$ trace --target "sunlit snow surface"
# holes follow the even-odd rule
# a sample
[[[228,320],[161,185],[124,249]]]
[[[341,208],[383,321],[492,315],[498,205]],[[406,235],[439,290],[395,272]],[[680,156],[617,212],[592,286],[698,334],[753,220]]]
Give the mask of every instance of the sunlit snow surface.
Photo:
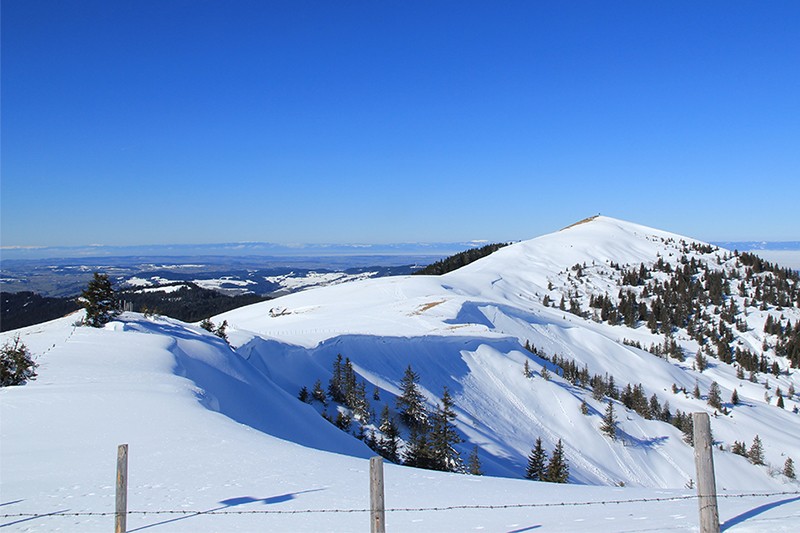
[[[129,531],[354,531],[368,528],[367,513],[237,514],[252,511],[367,510],[369,448],[327,423],[313,407],[296,400],[297,391],[319,379],[326,383],[337,352],[351,358],[358,373],[381,390],[382,401],[392,405],[405,366],[412,364],[432,405],[447,385],[456,401],[464,458],[476,443],[488,474],[519,477],[534,440],[540,436],[549,450],[562,437],[570,465],[572,486],[561,486],[514,479],[445,474],[386,465],[387,508],[481,507],[454,510],[390,511],[387,516],[388,531],[697,531],[697,500],[689,499],[666,502],[489,509],[485,506],[671,498],[694,493],[684,487],[694,475],[693,453],[673,426],[643,419],[619,406],[620,439],[614,443],[597,431],[604,404],[555,376],[547,382],[538,375],[543,362],[524,351],[521,340],[587,364],[592,372],[608,371],[621,382],[643,383],[648,395],[654,392],[681,411],[707,410],[706,402],[670,393],[672,383],[692,389],[696,377],[705,391],[713,379],[722,385],[724,399],[739,382],[730,368],[720,364],[700,374],[619,343],[622,335],[648,344],[657,338],[644,328],[634,331],[586,321],[538,303],[549,281],[559,284],[559,273],[577,262],[639,262],[664,252],[662,238],[681,238],[606,218],[515,245],[447,276],[371,279],[300,293],[220,315],[214,321],[228,320],[233,351],[224,342],[196,326],[127,313],[101,330],[73,326],[76,316],[2,335],[4,340],[17,332],[39,360],[39,378],[25,386],[0,389],[0,514],[113,512],[116,445],[130,444]],[[800,419],[790,411],[763,404],[763,386],[745,382],[738,391],[745,402],[728,417],[711,418],[715,438],[726,443],[761,435],[769,462],[778,470],[788,454],[800,461]],[[722,528],[733,531],[795,531],[800,520],[800,495],[720,499]],[[722,494],[798,491],[798,485],[727,452],[715,454],[718,486]],[[33,519],[9,516],[0,519],[8,531],[107,531],[113,527],[113,516],[54,516]],[[138,511],[228,511],[236,514],[138,515]],[[521,371],[526,356],[536,376],[527,380]],[[582,398],[590,405],[589,417],[579,413]],[[585,283],[603,284],[599,272]],[[773,383],[787,389],[788,377]]]

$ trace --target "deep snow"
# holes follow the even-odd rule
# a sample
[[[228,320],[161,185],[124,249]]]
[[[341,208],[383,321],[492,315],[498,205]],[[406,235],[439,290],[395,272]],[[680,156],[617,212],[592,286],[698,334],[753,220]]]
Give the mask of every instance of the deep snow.
[[[404,368],[412,364],[431,403],[447,385],[456,400],[463,455],[477,443],[485,471],[499,476],[520,476],[526,456],[538,435],[550,450],[558,437],[564,440],[574,485],[562,486],[510,478],[439,473],[386,465],[386,502],[389,509],[530,504],[556,506],[388,512],[388,531],[610,531],[696,531],[697,500],[562,507],[560,503],[692,497],[685,485],[693,475],[692,451],[673,427],[620,409],[620,439],[614,443],[597,431],[604,404],[556,376],[547,382],[538,375],[544,361],[523,350],[521,340],[586,363],[592,372],[606,371],[668,399],[674,410],[709,410],[704,401],[671,394],[671,383],[692,388],[696,377],[704,388],[715,378],[726,399],[739,380],[721,363],[702,374],[620,343],[622,335],[649,343],[650,331],[632,331],[584,320],[538,303],[549,282],[560,283],[562,271],[577,262],[637,262],[664,251],[665,233],[611,219],[602,219],[509,247],[463,269],[441,277],[383,278],[313,290],[219,315],[214,321],[228,320],[231,347],[199,326],[127,313],[101,330],[74,326],[77,315],[3,335],[19,334],[40,362],[39,378],[25,386],[0,389],[0,514],[113,512],[116,445],[130,444],[129,531],[350,531],[367,529],[367,513],[352,513],[142,515],[138,511],[212,511],[362,510],[368,508],[368,447],[326,422],[314,408],[295,399],[299,387],[327,380],[337,352],[351,358],[359,375],[381,389],[382,400],[391,404]],[[745,382],[739,390],[746,404],[729,417],[711,418],[715,437],[725,443],[761,435],[769,462],[779,468],[786,454],[800,459],[798,417],[763,402],[763,387]],[[793,531],[800,516],[800,494],[720,499],[720,522],[730,531]],[[729,453],[715,453],[718,486],[724,497],[759,491],[797,493],[798,485]],[[111,529],[113,516],[5,517],[0,525],[14,531],[103,531]],[[527,357],[536,375],[528,380],[520,370]],[[584,397],[592,409],[589,416],[580,415],[579,404]],[[599,274],[586,283],[604,283]]]

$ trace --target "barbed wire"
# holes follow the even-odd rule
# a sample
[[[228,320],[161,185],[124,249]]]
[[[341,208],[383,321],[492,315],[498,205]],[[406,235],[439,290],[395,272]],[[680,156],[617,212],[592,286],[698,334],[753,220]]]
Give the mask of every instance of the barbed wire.
[[[488,510],[534,508],[632,504],[637,503],[670,502],[697,499],[701,497],[695,494],[650,498],[645,498],[568,502],[549,502],[506,504],[468,504],[447,506],[386,508],[384,512],[435,512],[457,510]],[[358,508],[354,509],[297,509],[293,510],[265,509],[235,510],[214,509],[208,510],[130,510],[125,513],[129,515],[267,515],[271,514],[279,515],[341,513],[370,513],[371,509]],[[102,517],[117,516],[116,512],[87,512],[56,511],[48,513],[18,513],[0,514],[0,518],[38,518],[59,516],[64,517]],[[800,495],[800,491],[782,491],[784,492],[728,494],[717,494],[718,499],[784,496],[791,495]]]

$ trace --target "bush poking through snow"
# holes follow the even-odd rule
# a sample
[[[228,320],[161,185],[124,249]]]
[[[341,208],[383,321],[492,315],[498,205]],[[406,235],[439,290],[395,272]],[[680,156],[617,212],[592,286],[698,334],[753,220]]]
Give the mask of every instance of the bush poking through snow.
[[[0,350],[0,386],[4,387],[6,386],[21,385],[25,383],[29,380],[34,380],[37,374],[35,370],[38,365],[33,360],[29,351],[18,335],[11,341],[7,341]]]

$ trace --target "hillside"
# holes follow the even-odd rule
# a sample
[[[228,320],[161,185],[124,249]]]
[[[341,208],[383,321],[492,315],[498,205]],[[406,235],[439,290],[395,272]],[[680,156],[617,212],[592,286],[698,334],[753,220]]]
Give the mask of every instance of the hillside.
[[[795,302],[781,301],[798,291],[797,281],[786,276],[788,294],[780,292],[782,271],[687,238],[602,216],[550,235],[511,245],[449,274],[372,279],[301,292],[217,315],[213,322],[227,321],[230,345],[196,325],[127,312],[101,330],[74,326],[77,315],[1,335],[4,341],[17,333],[39,359],[39,379],[24,386],[0,389],[0,492],[5,513],[106,512],[113,508],[113,472],[117,443],[131,444],[130,508],[138,511],[187,510],[189,515],[132,514],[128,527],[168,531],[307,531],[360,529],[367,523],[364,513],[302,513],[307,510],[367,508],[367,444],[330,424],[320,414],[348,413],[344,405],[300,402],[298,392],[319,380],[327,388],[338,353],[348,358],[377,416],[385,403],[393,413],[405,369],[412,364],[431,413],[446,386],[453,398],[460,443],[455,446],[464,460],[478,446],[483,478],[387,465],[387,504],[391,509],[489,505],[505,508],[388,513],[388,528],[399,531],[496,530],[604,531],[689,530],[696,529],[696,500],[680,499],[665,503],[561,507],[563,502],[679,498],[692,494],[693,457],[682,430],[662,415],[705,410],[712,414],[717,477],[723,526],[736,531],[791,531],[800,515],[797,497],[724,497],[753,492],[798,492],[798,484],[779,473],[788,456],[800,460],[798,398],[788,392],[800,384],[791,356],[800,313]],[[569,486],[521,480],[527,457],[538,436],[550,452],[561,438],[570,469]],[[29,532],[78,527],[83,531],[108,530],[109,516],[4,517],[0,524]],[[698,291],[690,314],[685,312],[673,274],[693,263],[706,265],[690,276],[709,293],[707,303]],[[763,442],[766,465],[758,466],[729,450],[735,440],[750,444],[757,433]],[[626,317],[632,292],[645,311],[661,298],[655,323]],[[619,417],[615,440],[598,430],[610,396]],[[736,360],[747,349],[756,357],[755,369],[737,378]],[[626,385],[658,401],[659,413],[642,409],[637,395],[626,391]],[[718,359],[718,338],[729,338],[733,364]],[[707,404],[713,381],[721,388],[722,410]],[[702,333],[707,369],[693,369]],[[380,435],[378,419],[370,416],[363,431]],[[208,514],[209,510],[254,512],[240,515]],[[272,511],[301,511],[301,516],[262,513]],[[403,443],[409,440],[408,428],[400,424]],[[784,408],[777,407],[777,388],[781,388]],[[735,387],[740,404],[728,402]],[[355,420],[350,433],[360,433]]]
[[[682,488],[693,475],[692,451],[678,427],[619,405],[621,438],[613,442],[597,430],[607,402],[604,395],[593,396],[590,383],[579,385],[548,359],[562,358],[593,376],[613,377],[621,394],[626,384],[641,385],[647,400],[655,395],[660,406],[668,402],[671,415],[704,409],[715,415],[713,427],[717,441],[727,450],[737,441],[751,443],[757,433],[764,442],[767,460],[773,470],[780,470],[787,456],[800,457],[797,397],[786,394],[800,385],[787,357],[775,354],[778,336],[763,333],[768,316],[782,317],[783,328],[800,320],[797,306],[767,305],[735,293],[720,296],[728,308],[732,301],[738,310],[733,321],[747,322],[746,332],[718,319],[724,306],[709,300],[697,315],[708,314],[702,327],[693,322],[692,329],[707,331],[703,352],[710,366],[703,373],[692,369],[700,338],[667,318],[657,321],[654,333],[643,320],[610,324],[589,306],[595,296],[608,296],[617,306],[625,272],[643,265],[675,270],[685,261],[705,264],[711,274],[697,274],[698,283],[705,286],[722,270],[735,270],[744,281],[746,267],[730,253],[688,238],[600,216],[565,230],[504,248],[483,259],[440,277],[386,278],[299,294],[219,315],[231,325],[230,337],[239,350],[290,394],[319,380],[327,384],[333,360],[339,353],[349,358],[368,387],[379,386],[382,402],[392,406],[404,368],[410,363],[421,378],[420,384],[432,410],[445,385],[455,398],[458,428],[465,441],[459,448],[464,459],[475,444],[481,449],[487,474],[522,477],[528,452],[539,436],[551,451],[560,437],[564,441],[574,483]],[[785,483],[766,467],[756,467],[732,453],[722,453],[717,460],[722,484],[729,487],[765,487]],[[755,382],[738,378],[735,366],[717,359],[715,337],[730,338],[730,352],[746,350],[767,367],[754,372]],[[708,391],[716,381],[728,416],[707,404]],[[683,358],[658,356],[636,346],[659,349],[665,345]],[[627,287],[645,303],[665,297],[640,295],[645,286]],[[742,403],[734,408],[728,401],[735,387]],[[667,272],[652,272],[652,281],[667,282]],[[527,358],[535,376],[526,379],[522,371]],[[548,382],[539,376],[545,365],[555,377]],[[782,390],[784,409],[775,407],[777,388]],[[589,404],[589,417],[580,413],[581,402]],[[305,359],[301,371],[288,362]],[[778,375],[763,373],[778,364]],[[702,397],[692,397],[697,383]],[[523,347],[533,345],[536,355]]]

